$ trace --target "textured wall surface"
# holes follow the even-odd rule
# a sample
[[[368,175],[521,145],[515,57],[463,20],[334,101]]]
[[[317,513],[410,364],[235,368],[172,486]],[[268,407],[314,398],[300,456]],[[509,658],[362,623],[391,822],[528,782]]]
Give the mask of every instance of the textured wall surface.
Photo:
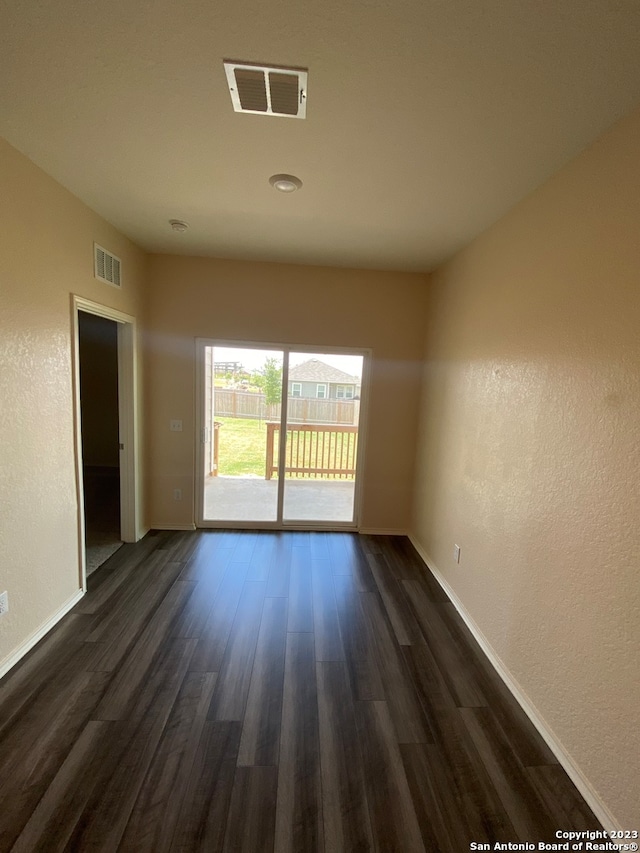
[[[362,523],[364,527],[407,530],[409,521],[424,332],[426,277],[407,273],[386,273],[157,255],[151,258],[148,354],[149,393],[147,400],[151,508],[149,518],[151,525],[190,524],[194,521],[193,501],[173,502],[173,488],[181,488],[185,497],[194,494],[194,364],[195,337],[341,347],[367,347],[373,350],[372,376],[365,463]],[[169,433],[169,419],[182,418],[183,433]]]
[[[640,111],[624,121],[433,276],[418,459],[414,530],[417,538],[518,683],[617,821],[629,829],[639,828],[640,730],[640,429],[640,171]],[[453,563],[453,543],[462,546],[460,566]]]
[[[80,587],[72,377],[71,293],[136,316],[140,314],[146,257],[109,225],[7,144],[0,140],[0,329],[0,454],[0,590],[9,592],[10,611],[0,619],[0,667],[70,599]],[[93,278],[93,240],[122,258],[124,275],[122,292]]]

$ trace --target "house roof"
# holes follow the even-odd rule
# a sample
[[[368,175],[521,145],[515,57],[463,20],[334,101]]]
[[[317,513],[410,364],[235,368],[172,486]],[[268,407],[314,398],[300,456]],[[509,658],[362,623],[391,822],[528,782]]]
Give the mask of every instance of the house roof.
[[[3,4],[0,61],[0,135],[144,249],[155,252],[360,268],[427,271],[453,255],[634,107],[640,96],[640,2],[499,0],[415,0],[363,3],[352,0],[274,0],[267,4],[203,0],[169,3],[22,0]],[[306,119],[234,113],[223,65],[224,58],[308,68]],[[287,197],[269,186],[269,176],[287,171],[302,179],[303,188]],[[187,220],[186,233],[171,231],[169,219]]]
[[[352,376],[317,359],[311,359],[301,364],[293,367],[289,370],[289,381],[305,382],[303,381],[326,383],[349,384],[358,385],[360,381],[358,377]]]

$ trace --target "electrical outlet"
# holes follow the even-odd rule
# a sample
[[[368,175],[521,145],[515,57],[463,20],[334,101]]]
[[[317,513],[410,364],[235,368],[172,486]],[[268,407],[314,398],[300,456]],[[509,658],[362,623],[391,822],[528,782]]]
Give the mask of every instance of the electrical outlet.
[[[459,545],[455,544],[454,547],[453,558],[454,556],[454,561],[459,564],[460,562],[460,556],[461,550]]]
[[[8,594],[7,590],[0,595],[0,615],[2,615],[10,610],[9,609]]]
[[[178,419],[170,420],[170,431],[181,432],[183,428],[183,424],[182,420]]]
[[[180,489],[174,489],[173,491],[173,495],[174,501],[181,501],[182,499],[182,490]]]

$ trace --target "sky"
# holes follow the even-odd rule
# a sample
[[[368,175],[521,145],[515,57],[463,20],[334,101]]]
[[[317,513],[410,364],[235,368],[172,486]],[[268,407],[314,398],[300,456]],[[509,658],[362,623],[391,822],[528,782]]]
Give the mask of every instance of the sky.
[[[241,348],[221,346],[214,346],[214,361],[225,361],[240,362],[246,370],[250,372],[262,368],[266,358],[275,357],[282,359],[282,351],[253,348]],[[300,364],[312,358],[316,358],[353,376],[361,377],[363,356],[347,355],[335,353],[303,352],[291,352],[290,354],[290,367]]]

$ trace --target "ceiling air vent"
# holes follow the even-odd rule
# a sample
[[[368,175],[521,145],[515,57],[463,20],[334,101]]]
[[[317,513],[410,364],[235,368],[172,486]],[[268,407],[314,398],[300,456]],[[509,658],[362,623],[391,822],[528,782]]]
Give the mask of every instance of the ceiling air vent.
[[[307,80],[308,73],[306,69],[288,68],[230,61],[224,61],[225,72],[233,105],[235,111],[247,113],[300,118],[306,118]]]
[[[117,287],[121,287],[121,260],[94,242],[94,274],[97,279]]]

